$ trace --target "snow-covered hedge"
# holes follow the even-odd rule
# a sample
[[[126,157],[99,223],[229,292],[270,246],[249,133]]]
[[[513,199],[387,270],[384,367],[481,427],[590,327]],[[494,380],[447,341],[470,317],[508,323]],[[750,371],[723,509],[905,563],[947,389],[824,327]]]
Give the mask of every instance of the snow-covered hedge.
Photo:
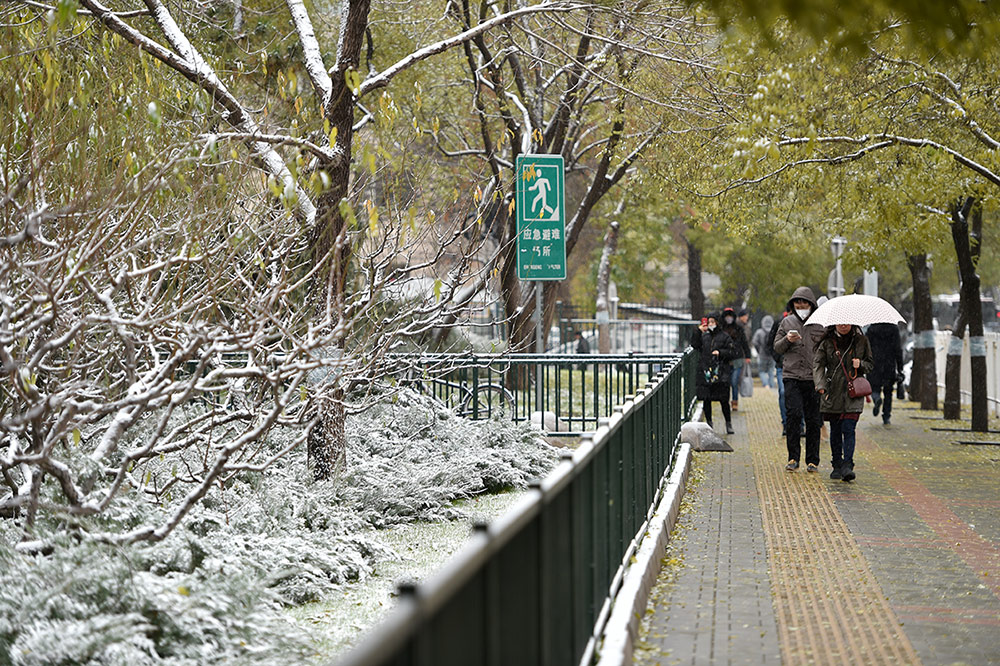
[[[523,486],[531,479],[546,474],[558,457],[533,429],[501,420],[473,422],[457,417],[427,397],[404,391],[347,422],[348,446],[345,469],[331,482],[316,484],[301,453],[284,458],[264,472],[245,473],[215,488],[163,542],[115,546],[89,541],[72,542],[66,524],[38,523],[35,531],[56,547],[42,554],[24,554],[13,549],[21,535],[14,520],[0,521],[0,664],[270,664],[301,663],[320,658],[314,637],[290,621],[282,609],[333,594],[341,585],[369,576],[380,560],[397,557],[374,538],[375,528],[412,521],[447,519],[459,516],[453,500],[476,494]],[[126,530],[155,518],[166,508],[146,501],[135,491],[99,518],[105,531]],[[277,433],[264,447],[280,450],[285,444]]]

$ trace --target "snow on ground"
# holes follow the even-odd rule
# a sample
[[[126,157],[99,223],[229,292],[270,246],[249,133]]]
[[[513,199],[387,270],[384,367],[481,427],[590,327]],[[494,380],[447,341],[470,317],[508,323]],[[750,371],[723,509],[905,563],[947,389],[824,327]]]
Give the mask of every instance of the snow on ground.
[[[348,419],[347,467],[333,483],[314,483],[300,450],[262,473],[248,473],[211,492],[182,526],[161,543],[114,546],[79,538],[69,522],[40,523],[33,535],[54,545],[46,554],[25,555],[12,548],[22,536],[15,520],[0,520],[0,663],[17,665],[74,664],[172,665],[322,663],[357,639],[359,633],[383,615],[399,578],[423,578],[466,540],[473,518],[498,515],[531,479],[543,476],[557,462],[557,453],[530,426],[499,420],[472,422],[457,417],[425,396],[404,391],[360,416]],[[125,497],[108,515],[74,519],[94,530],[121,533],[159,517],[169,507],[152,505],[137,492]],[[270,441],[265,446],[278,451],[286,441]]]

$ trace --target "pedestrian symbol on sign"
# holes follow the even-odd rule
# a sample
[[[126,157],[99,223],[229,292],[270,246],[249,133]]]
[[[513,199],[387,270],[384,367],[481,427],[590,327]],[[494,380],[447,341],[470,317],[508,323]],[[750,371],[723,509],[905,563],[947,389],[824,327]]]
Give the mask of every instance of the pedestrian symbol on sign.
[[[531,208],[532,219],[544,219],[544,215],[546,210],[550,212],[552,218],[558,218],[558,212],[556,208],[548,204],[547,197],[548,193],[552,188],[549,179],[541,175],[542,169],[536,167],[537,176],[533,185],[529,187],[529,191],[537,191],[538,192],[532,201]],[[541,204],[541,210],[536,214],[537,207]]]

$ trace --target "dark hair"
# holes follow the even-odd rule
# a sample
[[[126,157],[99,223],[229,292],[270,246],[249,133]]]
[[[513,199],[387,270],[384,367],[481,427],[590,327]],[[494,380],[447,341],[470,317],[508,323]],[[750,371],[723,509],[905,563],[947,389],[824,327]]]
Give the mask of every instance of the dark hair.
[[[749,315],[749,311],[745,309],[741,309],[738,314],[738,316],[740,316]]]
[[[827,326],[824,334],[821,339],[821,341],[830,338],[835,338],[836,334],[836,324]],[[856,334],[860,332],[860,327],[856,325],[851,325],[851,331],[849,332],[848,337],[852,337]]]

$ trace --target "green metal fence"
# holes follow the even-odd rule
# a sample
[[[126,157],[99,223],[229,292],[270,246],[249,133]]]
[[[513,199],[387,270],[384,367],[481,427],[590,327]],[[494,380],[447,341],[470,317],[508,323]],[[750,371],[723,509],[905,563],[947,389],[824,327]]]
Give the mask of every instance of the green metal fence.
[[[396,362],[395,379],[433,396],[461,415],[473,418],[489,418],[502,411],[516,422],[544,418],[541,422],[550,436],[576,437],[597,430],[600,420],[611,416],[613,410],[663,369],[676,363],[678,354],[654,354],[588,355],[566,354],[511,354],[500,356],[465,354],[430,354],[396,355],[388,358]]]
[[[467,546],[427,583],[400,587],[400,601],[385,622],[371,631],[360,645],[339,662],[339,666],[405,665],[410,666],[496,666],[573,665],[590,663],[622,577],[662,493],[672,465],[681,424],[692,406],[695,357],[690,353],[675,355],[635,396],[620,406],[606,423],[575,450],[567,450],[556,469],[529,490],[517,505],[493,524],[477,526]]]

